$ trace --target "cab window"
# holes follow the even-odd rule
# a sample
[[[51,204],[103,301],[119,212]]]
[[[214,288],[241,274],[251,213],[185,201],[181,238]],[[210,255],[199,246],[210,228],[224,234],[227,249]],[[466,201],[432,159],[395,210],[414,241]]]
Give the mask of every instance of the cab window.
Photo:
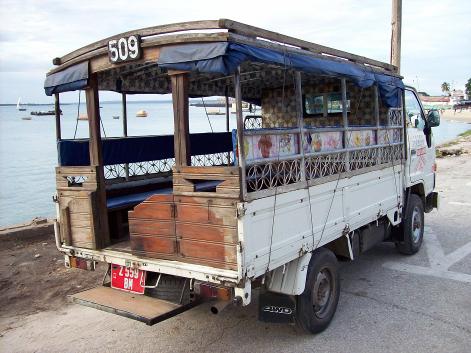
[[[416,96],[412,91],[406,90],[405,93],[405,104],[406,114],[411,126],[419,129],[423,131],[425,127],[425,120],[423,112]]]

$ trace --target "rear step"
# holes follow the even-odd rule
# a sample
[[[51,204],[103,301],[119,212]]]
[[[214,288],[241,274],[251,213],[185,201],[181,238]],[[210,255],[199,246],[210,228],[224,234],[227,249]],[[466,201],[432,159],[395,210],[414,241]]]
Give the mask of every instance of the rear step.
[[[136,294],[115,289],[103,286],[100,286],[68,296],[72,302],[87,306],[129,318],[143,322],[148,325],[152,325],[172,317],[185,311],[193,307],[199,303],[193,302],[188,304],[182,305],[167,301],[143,295]]]

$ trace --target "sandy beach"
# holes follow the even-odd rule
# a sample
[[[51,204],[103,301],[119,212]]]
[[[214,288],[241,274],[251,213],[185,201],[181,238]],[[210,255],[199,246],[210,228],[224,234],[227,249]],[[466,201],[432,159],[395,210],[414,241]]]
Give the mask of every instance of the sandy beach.
[[[450,121],[462,122],[469,123],[471,124],[471,110],[465,110],[453,112],[455,111],[451,108],[450,110],[446,110],[442,113],[441,114],[442,119],[444,119]]]

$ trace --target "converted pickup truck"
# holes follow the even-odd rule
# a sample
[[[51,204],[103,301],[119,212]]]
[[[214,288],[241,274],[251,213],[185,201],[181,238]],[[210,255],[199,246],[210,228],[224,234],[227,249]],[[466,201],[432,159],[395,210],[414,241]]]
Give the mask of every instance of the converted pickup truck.
[[[66,266],[93,270],[97,261],[109,264],[101,286],[72,295],[72,301],[152,324],[164,320],[206,300],[213,300],[212,311],[217,313],[228,304],[247,306],[258,296],[260,320],[296,323],[313,334],[327,328],[336,310],[340,291],[338,261],[353,260],[381,241],[393,242],[401,253],[412,255],[420,249],[424,233],[424,214],[438,205],[438,194],[434,191],[436,166],[432,128],[441,122],[436,110],[425,114],[414,88],[406,87],[393,65],[224,19],[164,25],[127,32],[91,44],[52,61],[56,66],[46,75],[45,94],[55,96],[58,155],[55,234],[58,250],[64,254]],[[129,94],[172,94],[174,135],[127,136],[126,98]],[[85,89],[90,138],[66,139],[61,138],[60,93]],[[189,103],[191,97],[223,97],[226,103],[227,131],[192,133]],[[123,138],[101,137],[99,91],[121,92],[123,102]],[[235,101],[237,129],[229,130],[230,100]],[[241,104],[262,107],[259,115],[244,112]]]

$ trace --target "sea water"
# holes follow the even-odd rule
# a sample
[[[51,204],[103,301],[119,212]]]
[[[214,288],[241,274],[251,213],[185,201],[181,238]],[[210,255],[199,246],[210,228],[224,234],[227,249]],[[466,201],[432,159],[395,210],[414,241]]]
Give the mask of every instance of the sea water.
[[[28,110],[24,112],[17,111],[15,106],[0,106],[0,227],[28,221],[35,217],[55,217],[55,210],[52,198],[55,192],[55,166],[57,166],[57,157],[54,116],[31,116],[30,112],[36,110],[52,110],[54,106],[27,106]],[[128,118],[128,136],[147,135],[173,134],[173,112],[171,102],[127,102]],[[88,137],[88,121],[77,121],[78,114],[86,114],[86,108],[84,104],[61,105],[63,113],[61,120],[63,139]],[[102,136],[113,137],[122,136],[122,108],[120,102],[101,102]],[[220,115],[206,116],[204,108],[190,106],[190,133],[217,131],[225,131],[225,115]],[[442,121],[440,127],[433,129],[435,138],[437,144],[451,139],[470,128],[470,124]],[[148,118],[138,118],[134,114],[142,108],[148,112]],[[231,113],[230,128],[236,128],[235,115]],[[32,117],[32,120],[22,120],[23,117]],[[114,120],[113,116],[120,116]]]

